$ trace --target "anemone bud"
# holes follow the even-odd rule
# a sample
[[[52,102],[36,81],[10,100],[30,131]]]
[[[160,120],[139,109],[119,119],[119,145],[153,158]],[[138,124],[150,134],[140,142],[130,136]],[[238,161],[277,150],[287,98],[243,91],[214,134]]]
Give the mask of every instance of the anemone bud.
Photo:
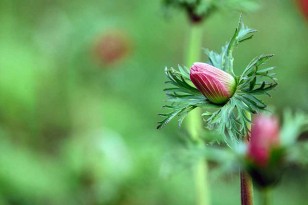
[[[233,76],[226,72],[222,70],[205,63],[194,63],[190,70],[190,78],[193,83],[200,92],[209,100],[213,103],[218,104],[222,104],[228,101],[230,97],[234,94],[236,87],[236,82]]]
[[[249,140],[248,149],[248,157],[257,165],[262,167],[267,165],[270,158],[270,154],[273,149],[274,148],[279,146],[279,126],[277,117],[263,115],[259,115],[254,118],[254,119],[252,124],[250,142]]]

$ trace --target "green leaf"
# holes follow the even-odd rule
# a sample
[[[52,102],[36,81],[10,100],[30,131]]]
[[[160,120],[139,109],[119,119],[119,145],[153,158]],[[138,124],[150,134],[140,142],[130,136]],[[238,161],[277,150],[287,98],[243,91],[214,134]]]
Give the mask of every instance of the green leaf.
[[[241,17],[240,18],[239,23],[230,41],[226,43],[226,45],[222,47],[221,52],[222,53],[216,53],[216,52],[205,49],[205,53],[208,57],[209,59],[209,63],[214,66],[230,73],[234,76],[235,76],[233,69],[233,63],[234,59],[233,55],[233,51],[240,43],[245,41],[251,39],[256,30],[249,28],[246,26],[244,24]]]
[[[245,69],[241,75],[239,81],[238,89],[239,91],[244,93],[248,93],[252,96],[257,95],[266,95],[270,96],[268,92],[269,91],[273,89],[277,86],[277,80],[275,77],[274,79],[275,73],[273,73],[275,67],[261,68],[273,55],[262,55],[258,57],[257,57],[250,62]]]
[[[183,115],[186,116],[188,112],[192,110],[198,106],[186,106],[184,107],[176,109],[175,107],[174,107],[172,112],[168,114],[160,114],[160,116],[166,117],[163,121],[159,122],[158,127],[157,125],[157,129],[159,129],[163,127],[170,122],[173,118],[177,117],[181,117],[181,122],[182,122],[184,118],[183,119]],[[179,125],[181,125],[180,123]]]
[[[286,110],[284,113],[283,120],[283,126],[281,130],[280,138],[281,140],[281,144],[286,147],[287,147],[295,143],[301,132],[306,131],[308,131],[308,116],[299,111],[294,113],[293,114],[290,110]]]
[[[254,72],[256,73],[258,71],[258,67],[262,65],[266,62],[272,57],[274,56],[271,54],[269,55],[262,55],[258,57],[257,57],[250,62],[247,66],[243,72],[241,76],[241,79],[246,76]]]
[[[207,49],[203,50],[205,51],[205,53],[208,57],[211,65],[213,65],[215,67],[223,70],[222,65],[222,55],[217,53],[213,51],[211,51]]]
[[[192,84],[189,77],[189,73],[187,69],[180,66],[178,66],[179,71],[172,68],[165,68],[165,72],[168,79],[167,83],[172,85],[164,90],[168,98],[167,101],[171,104],[163,106],[166,109],[170,110],[170,112],[166,114],[158,114],[162,117],[164,117],[164,119],[158,123],[157,130],[163,127],[170,122],[173,118],[179,118],[179,127],[184,119],[188,114],[189,112],[197,107],[202,107],[202,106],[211,104],[196,88],[191,85]]]

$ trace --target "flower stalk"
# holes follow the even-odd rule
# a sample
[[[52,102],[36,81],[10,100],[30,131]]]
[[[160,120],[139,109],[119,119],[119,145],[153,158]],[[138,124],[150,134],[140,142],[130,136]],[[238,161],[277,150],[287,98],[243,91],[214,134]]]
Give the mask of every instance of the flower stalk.
[[[252,180],[249,174],[244,170],[240,170],[240,180],[241,198],[241,204],[244,205],[253,205],[253,185]],[[251,120],[251,114],[247,112],[246,113],[246,117],[250,120]],[[247,126],[250,130],[251,128],[251,123],[247,122]],[[248,138],[245,139],[248,143],[250,139]]]
[[[241,197],[241,204],[244,205],[253,205],[253,188],[252,181],[250,177],[246,171],[241,170],[240,173],[240,179]]]
[[[197,61],[201,58],[201,54],[202,36],[202,28],[200,24],[191,24],[190,26],[190,30],[188,44],[188,50],[186,54],[186,65],[190,65]],[[200,144],[201,142],[199,135],[202,129],[201,124],[202,126],[202,122],[200,116],[200,112],[197,110],[193,110],[187,117],[187,128],[190,135],[192,139],[196,142]]]
[[[193,168],[194,170],[194,174],[196,194],[196,205],[210,205],[210,197],[208,184],[207,179],[208,181],[208,169],[206,160],[202,157],[200,157],[195,164]],[[188,44],[188,49],[186,61],[186,65],[191,65],[195,62],[200,60],[201,53],[202,37],[202,28],[201,24],[192,24],[191,25]],[[186,126],[189,133],[193,141],[195,141],[199,147],[204,148],[204,144],[200,138],[200,133],[202,130],[202,121],[200,117],[200,110],[196,109],[188,115],[187,120]]]
[[[270,188],[266,188],[262,190],[261,193],[261,204],[264,205],[269,205],[271,204],[271,200],[270,197],[271,199],[270,195],[271,197],[271,192]]]

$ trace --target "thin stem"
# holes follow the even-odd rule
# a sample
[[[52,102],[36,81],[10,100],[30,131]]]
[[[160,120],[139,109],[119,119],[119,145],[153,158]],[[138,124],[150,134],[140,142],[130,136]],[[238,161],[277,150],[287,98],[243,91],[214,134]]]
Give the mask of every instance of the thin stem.
[[[240,173],[240,177],[241,193],[241,204],[244,205],[252,205],[253,203],[253,189],[252,182],[250,177],[245,171],[241,171]]]
[[[268,189],[263,189],[261,192],[261,199],[262,205],[268,205],[272,204],[269,202],[271,202],[270,197],[270,189],[266,188]]]
[[[208,184],[207,179],[208,181],[208,169],[206,161],[203,158],[199,158],[194,167],[195,184],[196,188],[196,195],[197,205],[209,205],[210,203]],[[190,67],[193,63],[200,60],[201,49],[202,37],[202,29],[201,24],[192,24],[191,27],[188,45],[188,49],[186,62],[186,66]],[[191,137],[199,146],[203,148],[204,144],[200,138],[199,134],[202,130],[202,123],[201,119],[200,110],[196,109],[190,113],[186,121],[187,122],[186,126]]]
[[[251,178],[246,171],[242,170],[240,172],[240,178],[241,196],[241,204],[244,205],[253,205],[253,184]],[[246,113],[246,117],[247,115],[248,119],[251,119],[251,114],[247,112]],[[250,123],[248,126],[250,130],[251,126]],[[247,141],[249,141],[248,137],[246,140]]]
[[[186,55],[187,55],[186,62],[186,66],[191,67],[193,63],[199,61],[200,59],[201,54],[202,34],[202,29],[201,24],[192,24],[191,26],[189,39],[188,44],[188,49]],[[199,133],[201,132],[201,128],[202,122],[200,116],[200,112],[198,109],[194,109],[196,110],[191,111],[189,115],[187,117],[187,128],[189,133],[193,140],[199,143],[201,143],[201,139],[199,137]]]
[[[189,47],[188,45],[187,59],[186,60],[187,66],[190,66],[195,62],[200,60],[201,53],[202,35],[202,29],[201,25],[203,24],[192,24],[191,27],[190,31],[190,35],[188,43]]]
[[[208,170],[207,166],[207,162],[202,158],[200,158],[195,165],[194,170],[195,179],[196,195],[196,199],[197,205],[209,205],[210,203],[209,192],[207,180]]]

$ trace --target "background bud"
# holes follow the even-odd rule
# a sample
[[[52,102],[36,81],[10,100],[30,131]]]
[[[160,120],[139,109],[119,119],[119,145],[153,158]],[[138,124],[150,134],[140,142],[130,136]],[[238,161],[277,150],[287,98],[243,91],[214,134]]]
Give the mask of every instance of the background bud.
[[[208,64],[204,63],[196,63],[191,67],[190,74],[190,78],[193,83],[200,92],[212,102],[216,104],[220,104],[224,103],[229,100],[230,97],[234,94],[236,86],[236,82],[233,76],[228,73],[223,71]]]
[[[279,133],[279,126],[277,117],[263,115],[259,115],[254,118],[251,131],[251,136],[250,140],[248,144],[247,157],[247,167],[248,171],[252,178],[255,184],[261,189],[269,187],[274,185],[279,182],[284,169],[283,157],[285,150],[280,146]]]
[[[254,120],[252,126],[251,133],[251,137],[248,146],[248,155],[251,160],[255,163],[260,166],[266,166],[269,160],[272,149],[279,146],[279,128],[278,119],[272,116],[258,115]]]
[[[110,65],[115,63],[121,60],[129,53],[130,47],[130,43],[128,37],[125,33],[124,31],[118,30],[110,30],[105,33],[101,36],[99,38],[96,43],[94,48],[95,54],[95,55],[100,62],[104,65]]]
[[[306,18],[307,20],[308,18],[308,0],[298,0],[298,4],[301,11]]]

